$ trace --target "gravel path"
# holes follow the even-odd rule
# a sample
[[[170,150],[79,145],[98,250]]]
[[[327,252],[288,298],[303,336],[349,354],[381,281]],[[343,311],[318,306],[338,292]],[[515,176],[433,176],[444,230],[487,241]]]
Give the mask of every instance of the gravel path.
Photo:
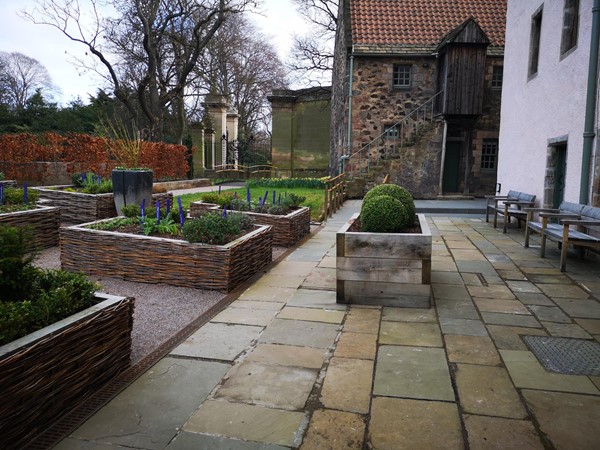
[[[157,348],[164,342],[177,333],[190,323],[203,314],[227,294],[221,292],[189,288],[178,287],[162,284],[153,284],[125,281],[120,279],[104,277],[89,277],[101,285],[100,291],[115,295],[135,297],[135,306],[133,319],[131,363],[134,364]],[[60,252],[59,247],[53,247],[42,252],[34,263],[38,267],[48,269],[60,269]],[[287,250],[278,246],[272,251],[274,260]]]

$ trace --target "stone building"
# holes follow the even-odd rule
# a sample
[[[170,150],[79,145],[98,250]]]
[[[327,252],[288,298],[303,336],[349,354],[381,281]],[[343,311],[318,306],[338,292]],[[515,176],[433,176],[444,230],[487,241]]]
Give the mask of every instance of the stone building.
[[[367,184],[380,182],[388,173],[391,181],[405,186],[418,198],[435,198],[441,195],[482,195],[494,193],[496,186],[501,89],[502,85],[506,0],[406,0],[398,1],[360,0],[340,0],[333,73],[330,172],[337,173],[342,170],[353,176],[363,175],[367,177]]]

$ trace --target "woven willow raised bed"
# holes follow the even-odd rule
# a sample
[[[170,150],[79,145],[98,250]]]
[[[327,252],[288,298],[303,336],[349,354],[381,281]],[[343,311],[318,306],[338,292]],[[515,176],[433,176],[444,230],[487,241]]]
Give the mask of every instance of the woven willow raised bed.
[[[0,224],[4,224],[16,227],[20,227],[31,226],[33,229],[35,242],[37,249],[43,249],[53,247],[59,244],[60,209],[56,207],[38,206],[36,209],[0,214]]]
[[[61,228],[60,233],[61,259],[62,269],[70,271],[81,271],[90,275],[107,276],[148,283],[162,283],[178,286],[216,290],[228,292],[249,278],[272,261],[272,229],[268,226],[255,226],[254,230],[236,240],[224,245],[215,245],[192,243],[181,240],[89,229],[90,223]]]
[[[285,215],[278,215],[258,213],[246,211],[241,211],[241,213],[252,216],[256,224],[265,225],[269,225],[273,227],[273,246],[291,247],[310,232],[310,208],[306,207],[301,207]],[[192,202],[190,205],[190,215],[194,218],[208,210],[221,209],[218,205],[200,202]]]
[[[337,303],[344,303],[423,308],[429,308],[431,293],[431,269],[432,237],[424,215],[416,214],[421,233],[374,233],[349,231],[360,214],[355,214],[336,234],[336,257]]]
[[[101,303],[10,343],[0,347],[0,448],[25,448],[27,443],[87,396],[94,392],[130,365],[132,319],[134,300],[130,298],[118,297],[97,293],[97,297],[104,299]]]
[[[60,207],[61,211],[61,219],[63,223],[75,224],[115,217],[117,213],[114,202],[114,198],[112,193],[98,194],[88,194],[77,192],[65,191],[64,189],[72,186],[53,186],[55,187],[38,188],[40,195],[40,199],[45,200],[49,205]],[[159,200],[162,206],[166,205],[166,200],[170,199],[172,204],[172,193],[158,193],[152,195],[153,203]]]

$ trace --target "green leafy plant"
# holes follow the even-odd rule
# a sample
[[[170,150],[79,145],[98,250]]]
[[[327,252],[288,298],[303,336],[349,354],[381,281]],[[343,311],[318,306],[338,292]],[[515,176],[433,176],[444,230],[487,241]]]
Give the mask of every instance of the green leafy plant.
[[[0,213],[7,213],[28,210],[36,208],[36,203],[39,198],[39,191],[32,189],[27,189],[27,203],[24,203],[24,188],[18,188],[6,187],[3,191],[4,195],[3,200],[0,204]]]
[[[284,205],[290,208],[296,208],[300,206],[306,199],[306,197],[305,196],[301,196],[294,193],[289,193],[289,194],[283,197],[281,201]]]
[[[141,208],[139,205],[135,204],[131,204],[127,205],[122,206],[122,212],[125,217],[131,218],[135,218],[140,216],[141,214]]]
[[[3,181],[5,178],[5,174],[2,172],[0,172],[0,181]]]
[[[182,231],[183,237],[188,241],[192,243],[204,243],[218,245],[222,245],[228,242],[245,230],[251,226],[252,219],[246,216],[239,214],[231,213],[224,217],[222,213],[209,212],[197,218],[185,222]]]
[[[415,212],[416,210],[413,197],[407,189],[395,184],[382,184],[374,187],[365,194],[363,201],[365,201],[373,197],[381,195],[388,195],[400,201],[406,210],[406,214],[414,220]]]
[[[361,208],[360,217],[360,222],[362,230],[366,232],[393,233],[400,232],[406,228],[409,222],[409,217],[406,209],[402,203],[397,199],[388,195],[376,195],[364,200]]]
[[[144,235],[148,236],[154,234],[171,234],[175,235],[179,233],[179,225],[169,218],[162,219],[159,223],[156,218],[145,218],[141,223],[141,227]]]
[[[112,180],[108,179],[109,178],[104,179],[92,172],[89,172],[81,174],[72,174],[72,182],[75,187],[79,189],[80,192],[90,194],[94,194],[109,193],[113,191]],[[97,182],[100,177],[100,183]]]
[[[210,203],[218,204],[222,207],[230,205],[232,200],[233,200],[234,196],[233,192],[226,191],[219,194],[216,190],[212,192],[208,192],[201,195],[201,199],[203,202]]]
[[[93,224],[89,225],[89,228],[98,230],[107,231],[113,231],[125,227],[140,223],[137,217],[119,217],[110,220],[98,222]]]
[[[33,267],[32,262],[36,254],[30,243],[33,237],[29,228],[19,228],[3,225],[0,228],[0,345],[5,344],[84,309],[96,303],[94,293],[97,289],[97,285],[88,281],[83,275],[54,270],[43,270]]]
[[[269,178],[253,179],[246,181],[246,187],[253,188],[257,187],[280,188],[278,189],[287,188],[318,188],[320,189],[325,187],[324,181],[330,177],[325,177],[323,178]]]

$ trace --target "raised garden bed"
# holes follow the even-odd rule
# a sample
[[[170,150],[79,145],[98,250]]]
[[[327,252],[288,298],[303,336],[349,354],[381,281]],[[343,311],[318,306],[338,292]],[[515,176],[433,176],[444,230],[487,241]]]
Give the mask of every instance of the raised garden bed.
[[[37,249],[43,249],[53,247],[59,244],[60,211],[59,207],[39,206],[34,209],[5,213],[0,213],[0,224],[4,224],[17,227],[31,226],[33,229],[35,242]]]
[[[420,233],[371,233],[351,230],[359,215],[357,212],[336,234],[336,261],[337,303],[365,304],[402,307],[429,308],[431,295],[431,269],[432,237],[424,215],[420,214],[416,215],[420,228]]]
[[[27,443],[82,400],[97,390],[130,365],[132,318],[134,303],[132,298],[118,297],[97,293],[97,297],[104,300],[96,305],[47,327],[0,347],[0,448],[25,448]]]
[[[263,225],[269,225],[273,227],[273,246],[290,247],[310,233],[310,208],[306,207],[300,207],[286,215],[279,215],[259,213],[247,211],[240,211],[240,213],[252,216],[256,224]],[[190,205],[190,216],[196,217],[206,211],[220,209],[219,205],[201,202],[192,202]]]
[[[70,271],[81,271],[90,275],[107,276],[148,283],[164,283],[177,286],[216,290],[228,292],[249,278],[272,261],[272,228],[268,226],[255,226],[254,230],[225,245],[216,245],[192,243],[182,240],[90,229],[89,223],[60,228],[61,261],[62,269]]]
[[[39,188],[40,198],[52,206],[60,207],[61,211],[61,219],[63,223],[76,224],[109,218],[117,216],[117,212],[115,207],[114,198],[112,193],[98,194],[87,194],[79,192],[74,192],[63,190],[72,186],[66,186],[58,186]],[[157,193],[152,195],[153,203],[159,201],[164,205],[167,199],[173,200],[172,193]]]

